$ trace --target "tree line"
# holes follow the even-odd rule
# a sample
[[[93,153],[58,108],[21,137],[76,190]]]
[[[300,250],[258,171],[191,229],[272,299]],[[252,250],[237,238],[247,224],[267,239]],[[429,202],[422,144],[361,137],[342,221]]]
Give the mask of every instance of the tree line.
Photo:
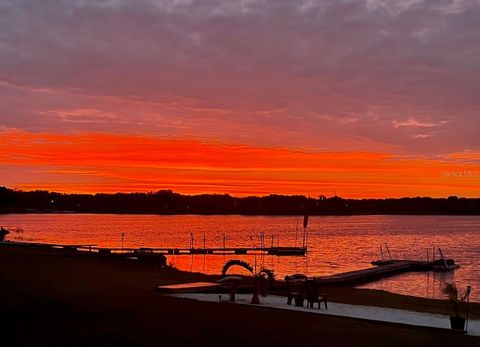
[[[461,198],[454,196],[446,198],[414,197],[378,199],[345,199],[337,196],[327,197],[321,195],[316,198],[299,195],[290,196],[278,195],[239,197],[233,197],[227,194],[216,194],[184,195],[168,190],[147,193],[83,194],[67,194],[40,190],[32,191],[23,191],[0,187],[0,213],[53,213],[57,212],[88,213],[149,214],[199,214],[203,215],[214,214],[226,215],[230,214],[251,215],[297,215],[307,213],[311,215],[348,215],[371,214],[436,214],[459,215],[480,215],[480,198]]]

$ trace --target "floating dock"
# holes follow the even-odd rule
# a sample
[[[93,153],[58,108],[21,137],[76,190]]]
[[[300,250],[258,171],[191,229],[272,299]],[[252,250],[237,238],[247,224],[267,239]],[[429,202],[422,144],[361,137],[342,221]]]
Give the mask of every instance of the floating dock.
[[[374,281],[402,273],[408,272],[431,271],[448,271],[459,267],[457,264],[455,267],[440,269],[438,261],[392,260],[380,261],[375,261],[371,263],[377,266],[333,275],[319,277],[315,277],[315,279],[319,284],[332,285],[351,285],[365,283]],[[445,259],[446,263],[454,263],[453,259]]]
[[[256,247],[258,248],[250,247],[231,247],[227,248],[93,248],[101,253],[151,253],[167,255],[248,255],[259,255],[264,254],[280,256],[304,256],[307,250],[305,248],[291,247]]]
[[[1,241],[0,245],[11,245],[29,247],[34,247],[57,248],[72,251],[83,251],[96,252],[103,255],[112,254],[126,254],[130,255],[143,254],[180,255],[256,255],[295,256],[304,256],[308,249],[301,247],[229,247],[207,248],[149,248],[145,247],[137,248],[108,248],[98,247],[94,244],[61,244],[39,243],[26,242],[6,241]]]

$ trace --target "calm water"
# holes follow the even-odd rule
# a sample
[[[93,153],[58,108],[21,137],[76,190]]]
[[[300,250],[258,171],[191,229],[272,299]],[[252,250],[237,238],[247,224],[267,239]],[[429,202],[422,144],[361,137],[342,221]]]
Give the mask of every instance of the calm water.
[[[168,256],[168,261],[181,269],[209,273],[219,273],[225,261],[232,258],[244,259],[258,266],[273,269],[279,278],[283,278],[285,274],[302,273],[309,275],[327,275],[371,266],[370,261],[380,258],[379,244],[388,242],[393,258],[426,259],[427,253],[434,246],[441,247],[446,256],[454,258],[462,267],[453,273],[410,273],[371,283],[363,287],[382,289],[399,293],[427,297],[442,298],[441,289],[445,282],[455,281],[461,288],[472,285],[472,300],[480,302],[480,217],[465,216],[361,216],[329,217],[311,217],[309,228],[309,251],[307,257],[243,256],[204,255],[190,256],[186,255]],[[124,247],[189,247],[190,233],[194,234],[194,247],[203,247],[204,236],[208,247],[222,247],[225,234],[227,246],[260,246],[260,233],[264,232],[267,246],[272,244],[282,246],[301,245],[302,232],[296,232],[297,219],[301,227],[303,221],[298,217],[191,216],[117,215],[34,214],[0,215],[0,224],[8,228],[21,227],[23,232],[10,234],[8,239],[41,242],[74,243],[94,243],[106,247],[121,247],[121,234],[125,232]]]

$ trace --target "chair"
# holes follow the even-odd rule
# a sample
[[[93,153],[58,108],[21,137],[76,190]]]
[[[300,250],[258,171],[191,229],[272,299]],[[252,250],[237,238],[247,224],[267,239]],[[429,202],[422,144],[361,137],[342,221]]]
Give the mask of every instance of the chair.
[[[302,307],[305,296],[305,282],[307,277],[305,275],[297,274],[296,275],[286,276],[285,278],[287,285],[288,294],[287,299],[287,304],[290,306],[293,298],[295,301],[295,305]]]
[[[323,302],[325,306],[325,309],[328,310],[327,301],[327,295],[324,293],[319,293],[319,289],[318,285],[314,279],[312,280],[306,280],[305,285],[305,292],[307,300],[307,307],[309,307],[314,308],[314,304],[318,302],[318,309],[322,308],[321,307],[321,303]]]

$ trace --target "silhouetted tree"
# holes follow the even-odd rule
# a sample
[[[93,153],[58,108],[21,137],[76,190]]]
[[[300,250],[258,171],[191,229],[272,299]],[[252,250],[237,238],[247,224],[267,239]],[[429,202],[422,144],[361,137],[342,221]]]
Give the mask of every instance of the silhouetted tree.
[[[27,192],[0,187],[0,213],[59,212],[92,213],[134,213],[157,214],[215,214],[270,215],[301,215],[305,213],[312,215],[347,215],[370,214],[424,214],[480,215],[480,199],[462,198],[451,196],[447,198],[410,197],[395,199],[346,199],[336,196],[328,198],[321,194],[318,199],[301,195],[287,196],[274,194],[261,197],[254,196],[239,198],[223,194],[182,195],[169,190],[163,190],[156,192],[143,193],[89,194],[64,194],[39,190]]]

